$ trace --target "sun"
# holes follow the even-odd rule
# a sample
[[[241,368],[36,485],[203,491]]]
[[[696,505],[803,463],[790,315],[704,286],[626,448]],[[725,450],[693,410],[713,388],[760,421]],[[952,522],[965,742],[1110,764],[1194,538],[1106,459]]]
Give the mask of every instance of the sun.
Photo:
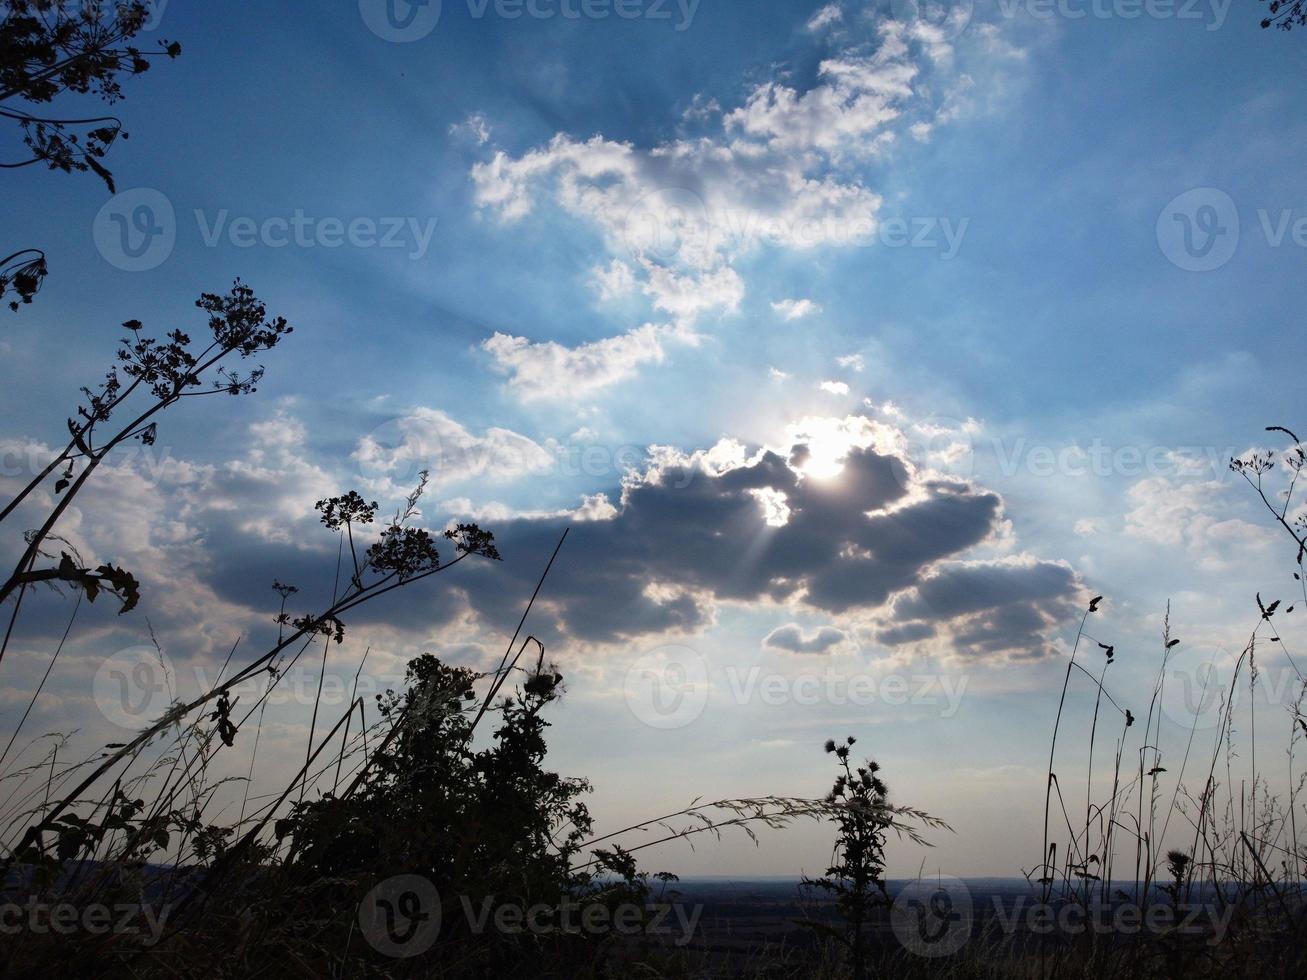
[[[843,473],[845,466],[844,461],[852,446],[846,434],[836,432],[812,433],[806,444],[808,451],[807,457],[798,465],[798,469],[804,476],[819,480],[831,480]]]

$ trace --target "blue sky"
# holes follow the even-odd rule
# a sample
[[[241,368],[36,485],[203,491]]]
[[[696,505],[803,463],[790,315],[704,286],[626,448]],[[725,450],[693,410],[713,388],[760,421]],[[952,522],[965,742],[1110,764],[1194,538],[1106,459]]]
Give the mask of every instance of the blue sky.
[[[183,42],[184,56],[131,81],[121,112],[131,136],[111,151],[117,198],[96,181],[27,169],[6,177],[5,238],[46,248],[53,272],[39,300],[4,323],[3,441],[54,444],[78,386],[100,377],[121,320],[184,325],[195,295],[241,276],[295,326],[254,398],[180,409],[165,423],[154,458],[127,460],[66,530],[91,555],[160,566],[173,594],[144,602],[181,674],[220,661],[236,634],[266,635],[271,577],[322,586],[334,560],[328,535],[313,531],[312,500],[353,484],[391,504],[421,465],[436,478],[423,515],[435,526],[469,514],[500,534],[507,560],[360,621],[338,668],[349,676],[369,642],[384,669],[425,648],[484,667],[492,661],[564,524],[576,527],[537,626],[570,682],[553,731],[559,769],[591,777],[601,820],[639,819],[703,796],[823,793],[822,741],[852,733],[881,760],[895,796],[946,818],[959,830],[929,856],[949,874],[1011,874],[1033,863],[1044,750],[1069,645],[1089,595],[1111,597],[1094,630],[1126,650],[1119,689],[1145,701],[1166,603],[1200,659],[1240,644],[1253,592],[1284,591],[1292,558],[1224,464],[1275,424],[1300,424],[1306,210],[1303,39],[1261,30],[1252,5],[1089,3],[966,3],[924,12],[911,3],[631,3],[632,18],[502,17],[503,7],[445,1],[430,33],[388,41],[373,0],[253,14],[170,0],[154,34]],[[782,874],[821,867],[827,842],[812,828],[658,858],[677,871]],[[704,670],[700,713],[670,727],[630,702],[670,663]],[[113,217],[165,200],[174,242],[138,270],[115,244]],[[795,680],[829,674],[936,687],[906,704],[796,694]],[[85,650],[131,646],[142,626],[105,615],[87,622]],[[66,724],[90,695],[75,669],[34,724]],[[738,692],[756,666],[790,696]],[[922,855],[904,847],[898,871],[915,871]]]

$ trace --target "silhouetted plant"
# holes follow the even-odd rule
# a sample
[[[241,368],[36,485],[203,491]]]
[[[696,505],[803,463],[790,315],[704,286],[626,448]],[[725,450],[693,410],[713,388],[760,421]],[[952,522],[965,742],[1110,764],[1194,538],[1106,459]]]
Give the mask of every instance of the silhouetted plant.
[[[63,583],[82,592],[92,602],[101,591],[112,592],[122,601],[121,613],[134,608],[140,596],[137,581],[130,573],[109,563],[90,570],[71,549],[61,551],[56,564],[39,569],[38,560],[54,558],[43,547],[52,538],[59,520],[96,470],[114,450],[131,439],[152,446],[158,437],[157,415],[188,397],[217,394],[252,394],[264,371],[258,366],[242,374],[227,365],[231,358],[242,360],[275,347],[292,329],[282,317],[269,318],[253,290],[237,279],[227,295],[203,293],[195,305],[207,314],[208,342],[194,347],[189,335],[177,328],[160,340],[144,335],[141,321],[132,320],[122,324],[128,332],[117,352],[117,364],[110,368],[98,389],[82,388],[85,401],[67,421],[69,441],[0,512],[0,523],[11,517],[19,506],[50,481],[55,504],[38,528],[26,532],[22,555],[0,587],[0,604],[18,592],[12,616],[17,617],[23,591],[37,583]],[[113,430],[103,431],[119,410],[126,410],[131,420]],[[9,633],[0,643],[0,660],[6,654]]]
[[[1307,26],[1307,0],[1262,0],[1268,3],[1268,16],[1262,20],[1261,25],[1264,29],[1273,27],[1287,31],[1291,30],[1294,26]]]
[[[17,297],[7,302],[11,309],[17,311],[22,304],[30,304],[40,289],[48,270],[44,253],[38,249],[24,249],[0,260],[0,300],[11,292]]]
[[[112,193],[115,187],[111,174],[100,160],[118,137],[127,138],[120,120],[112,116],[78,119],[41,117],[16,106],[18,102],[44,106],[64,94],[91,95],[111,105],[123,97],[121,78],[145,73],[157,57],[175,58],[182,52],[179,44],[160,39],[157,51],[146,51],[130,43],[146,25],[150,12],[146,4],[133,0],[70,2],[66,0],[7,0],[0,24],[0,116],[15,121],[23,132],[23,142],[32,155],[29,159],[3,164],[11,168],[42,162],[62,172],[91,171],[102,178]]]
[[[1172,976],[1290,973],[1301,971],[1302,909],[1307,900],[1302,881],[1307,854],[1296,820],[1304,779],[1295,771],[1295,753],[1307,730],[1307,684],[1279,628],[1296,604],[1255,594],[1255,625],[1219,690],[1208,675],[1198,696],[1219,708],[1210,756],[1200,764],[1197,787],[1190,791],[1185,781],[1195,749],[1197,717],[1177,758],[1165,759],[1161,703],[1171,661],[1182,648],[1172,629],[1169,603],[1161,626],[1159,671],[1132,750],[1126,745],[1136,718],[1108,689],[1105,670],[1117,657],[1117,646],[1089,635],[1085,628],[1090,613],[1097,612],[1102,596],[1090,601],[1067,667],[1050,753],[1045,812],[1045,845],[1035,874],[1043,899],[1082,905],[1128,901],[1142,906],[1164,895],[1176,916],[1195,896],[1229,910],[1231,917],[1223,933],[1204,935],[1178,929],[1141,931],[1131,943],[1103,948],[1094,935],[1086,935],[1073,960],[1041,961],[1041,970],[1079,969],[1100,954],[1114,958],[1118,972]],[[1307,605],[1303,555],[1307,550],[1307,519],[1295,495],[1307,461],[1307,449],[1292,430],[1274,425],[1266,430],[1291,441],[1287,450],[1259,449],[1230,461],[1230,470],[1244,479],[1294,545],[1295,588]],[[1295,703],[1287,706],[1289,779],[1282,798],[1273,790],[1270,776],[1258,767],[1257,684],[1267,645],[1279,650],[1301,686]],[[1094,713],[1090,725],[1084,821],[1077,828],[1053,765],[1070,684],[1077,671],[1094,686]],[[1099,709],[1108,704],[1121,714],[1107,796],[1095,799],[1093,764]],[[1134,852],[1133,891],[1120,887],[1114,868],[1123,843]],[[1101,670],[1091,671],[1078,658],[1082,640],[1093,641],[1106,657]],[[1068,832],[1062,847],[1049,837],[1050,815]],[[1247,697],[1247,731],[1234,711],[1241,692]],[[1168,846],[1173,818],[1184,847]],[[1168,803],[1162,780],[1173,782]],[[1138,765],[1122,761],[1137,752]],[[1246,756],[1248,772],[1237,771]]]
[[[874,909],[889,903],[884,881],[885,845],[892,821],[887,810],[887,788],[879,776],[880,766],[870,758],[857,768],[850,760],[851,749],[857,740],[850,735],[842,745],[828,739],[824,751],[835,756],[840,771],[826,800],[834,809],[831,819],[837,827],[832,863],[821,878],[804,878],[805,886],[822,890],[833,896],[843,927],[836,929],[817,922],[811,925],[837,939],[848,951],[855,980],[865,978],[867,968],[867,927]]]
[[[486,748],[472,746],[477,674],[465,668],[447,666],[428,653],[409,662],[406,691],[378,695],[382,740],[354,791],[296,804],[289,815],[277,822],[276,835],[290,846],[285,870],[306,883],[317,881],[321,915],[330,915],[340,890],[330,883],[351,880],[364,884],[354,896],[354,904],[370,884],[398,874],[421,874],[449,897],[526,908],[541,902],[555,907],[591,880],[572,873],[573,860],[592,823],[581,795],[590,789],[584,780],[565,778],[544,769],[546,721],[541,711],[561,694],[561,674],[544,663],[543,652],[515,690],[497,706],[500,722]],[[446,929],[441,942],[465,943],[470,936]]]
[[[156,57],[177,58],[182,51],[179,43],[160,40],[156,51],[146,51],[130,43],[148,23],[150,8],[138,0],[6,0],[0,19],[0,117],[17,123],[29,156],[24,159],[0,162],[1,169],[15,169],[39,163],[64,172],[93,172],[103,180],[111,194],[116,190],[112,174],[102,161],[115,140],[129,137],[117,116],[53,117],[32,110],[72,95],[90,96],[112,105],[124,97],[120,80],[146,72]],[[49,270],[41,250],[29,247],[0,260],[0,300],[13,293],[8,303],[13,311],[33,300]]]

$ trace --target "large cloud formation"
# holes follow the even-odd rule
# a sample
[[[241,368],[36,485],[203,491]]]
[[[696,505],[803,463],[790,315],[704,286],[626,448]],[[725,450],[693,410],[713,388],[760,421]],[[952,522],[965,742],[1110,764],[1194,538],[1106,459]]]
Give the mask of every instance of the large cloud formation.
[[[543,616],[560,634],[595,643],[614,643],[653,633],[696,631],[712,622],[717,603],[796,607],[838,618],[875,622],[881,647],[928,640],[969,654],[1039,656],[1048,650],[1048,636],[1069,615],[1080,596],[1079,580],[1067,565],[1022,556],[963,560],[970,550],[994,541],[1005,529],[1001,497],[968,482],[935,476],[893,451],[885,426],[864,417],[810,421],[810,433],[797,425],[786,448],[761,448],[750,455],[734,442],[690,454],[664,451],[645,472],[628,478],[617,503],[599,518],[577,522],[568,515],[508,518],[493,528],[510,560],[507,568],[475,569],[466,585],[467,600],[484,618],[512,621],[513,603],[524,597],[565,527],[571,526],[558,570],[550,580]],[[785,646],[804,650],[800,636]]]
[[[471,167],[477,205],[508,225],[550,205],[599,232],[606,255],[590,272],[590,281],[603,302],[638,290],[648,298],[653,315],[665,314],[671,322],[652,322],[574,348],[497,332],[482,347],[523,400],[576,398],[628,378],[638,366],[662,362],[669,343],[696,343],[696,324],[703,316],[736,312],[747,288],[734,263],[762,246],[794,251],[872,245],[880,223],[885,198],[868,184],[870,168],[902,140],[926,141],[935,127],[962,116],[976,79],[962,66],[978,53],[988,75],[1001,76],[1001,64],[1020,55],[1019,49],[1000,46],[995,25],[979,25],[965,37],[967,57],[950,34],[922,18],[894,18],[874,4],[824,7],[808,24],[809,51],[798,59],[813,70],[797,73],[793,65],[778,66],[775,79],[747,84],[736,107],[724,109],[716,100],[696,96],[677,135],[643,146],[598,134],[582,139],[566,133],[519,153],[493,147],[483,117],[472,117],[491,155]],[[781,312],[791,320],[816,307],[810,306]]]
[[[1078,577],[1069,566],[1014,553],[1000,496],[963,479],[939,474],[906,455],[901,428],[861,416],[797,421],[774,445],[749,449],[731,439],[695,453],[652,447],[647,464],[606,493],[590,493],[574,508],[525,512],[495,504],[485,516],[506,561],[464,563],[449,576],[357,611],[350,626],[385,629],[391,637],[495,631],[514,624],[565,528],[568,538],[529,626],[546,638],[604,646],[669,634],[692,634],[712,625],[721,605],[807,615],[815,630],[772,631],[766,646],[822,654],[848,638],[881,650],[925,644],[933,651],[996,658],[1041,656],[1082,595]],[[172,459],[152,483],[125,467],[113,479],[149,502],[130,529],[123,527],[119,495],[88,499],[63,531],[90,557],[121,561],[141,573],[147,587],[142,607],[175,655],[187,659],[224,649],[239,630],[263,631],[275,606],[272,579],[298,584],[306,610],[330,593],[338,541],[317,523],[311,500],[350,485],[310,460],[301,425],[281,414],[254,427],[246,457],[204,467]],[[429,502],[427,521],[437,529],[448,519],[467,519],[470,501]],[[407,451],[388,461],[402,470],[415,464]],[[493,453],[481,461],[483,475],[500,470]],[[503,436],[494,444],[518,450],[520,441]]]

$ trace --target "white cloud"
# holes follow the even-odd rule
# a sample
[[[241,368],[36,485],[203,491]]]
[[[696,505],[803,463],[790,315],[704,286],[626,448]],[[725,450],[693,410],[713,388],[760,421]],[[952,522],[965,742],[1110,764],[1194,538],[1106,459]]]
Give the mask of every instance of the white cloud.
[[[604,493],[583,496],[582,503],[575,508],[549,511],[520,509],[496,502],[477,504],[467,497],[459,497],[441,501],[438,506],[440,510],[455,519],[489,523],[521,519],[534,520],[548,520],[564,518],[579,522],[609,520],[616,516],[617,510]]]
[[[597,265],[592,269],[590,282],[602,301],[608,302],[629,294],[635,287],[635,279],[634,272],[628,264],[619,259],[613,259],[608,266]]]
[[[450,124],[449,133],[455,136],[460,136],[468,138],[478,145],[483,145],[489,142],[491,133],[487,118],[481,113],[475,112],[468,115],[462,123]]]
[[[744,283],[734,269],[724,266],[714,271],[697,275],[678,275],[670,269],[650,264],[648,268],[648,279],[642,288],[644,292],[652,298],[654,307],[668,313],[678,320],[689,324],[694,322],[700,314],[716,309],[735,311],[744,295]]]
[[[842,11],[837,3],[831,3],[820,8],[814,13],[805,26],[806,31],[816,33],[829,26],[842,20],[843,16]]]
[[[1073,532],[1078,536],[1089,537],[1099,534],[1104,529],[1103,522],[1095,519],[1087,518],[1081,518],[1076,521],[1073,528]]]
[[[1150,542],[1170,547],[1184,547],[1203,569],[1220,570],[1248,555],[1237,555],[1243,549],[1265,549],[1273,546],[1274,530],[1231,516],[1231,502],[1227,496],[1228,488],[1221,480],[1187,480],[1158,476],[1139,480],[1128,491],[1127,500],[1132,509],[1125,514],[1125,534]]]
[[[724,117],[728,129],[766,142],[770,149],[802,153],[816,150],[831,155],[850,153],[858,157],[875,154],[894,138],[889,125],[900,118],[913,94],[913,83],[921,71],[901,24],[887,21],[880,29],[880,43],[873,54],[863,55],[852,49],[819,64],[818,74],[824,83],[803,92],[774,81],[757,87],[743,106]]]
[[[808,298],[801,299],[784,299],[770,303],[772,310],[779,314],[785,321],[792,322],[822,312],[822,307]]]
[[[547,471],[554,464],[554,457],[545,449],[528,437],[504,428],[492,427],[478,436],[441,410],[420,407],[382,425],[359,441],[353,457],[371,489],[388,494],[407,492],[416,481],[417,471],[429,471],[432,486],[441,486],[476,477],[498,480],[512,480],[529,474]]]
[[[627,333],[569,348],[556,342],[533,342],[526,338],[496,333],[481,345],[492,357],[496,368],[508,375],[510,387],[526,400],[570,399],[593,394],[610,385],[629,378],[643,365],[661,363],[666,357],[664,344],[670,341],[694,344],[697,338],[693,334],[674,326],[646,324]]]
[[[873,240],[883,197],[865,182],[864,165],[910,131],[921,139],[946,113],[951,119],[963,111],[958,95],[975,84],[942,61],[939,41],[898,20],[881,20],[855,38],[841,33],[842,44],[819,64],[816,83],[801,91],[783,77],[751,86],[741,104],[719,115],[717,103],[697,98],[684,114],[707,131],[703,136],[670,138],[644,147],[598,135],[580,141],[565,132],[516,156],[500,150],[471,168],[476,205],[507,223],[523,220],[545,201],[600,231],[609,263],[591,276],[602,298],[628,289],[628,270],[656,310],[688,332],[705,313],[734,313],[745,294],[745,284],[733,265],[738,257],[764,246],[795,250],[856,245]],[[587,391],[629,376],[631,365],[659,360],[661,348],[648,332],[611,338],[618,349],[642,348],[638,361],[619,355],[623,370],[586,372]],[[518,338],[495,337],[487,348],[512,358],[526,345],[533,357],[564,359],[562,349],[539,350]],[[796,320],[820,310],[813,301],[796,299],[777,311]],[[836,23],[841,8],[833,4],[818,11],[811,22],[814,30]],[[522,384],[521,394],[540,392],[542,385]]]
[[[842,356],[837,358],[837,363],[840,367],[852,370],[856,372],[862,372],[865,366],[863,358],[860,354],[854,354],[852,355]]]
[[[818,386],[821,391],[835,395],[847,395],[850,389],[846,383],[835,381],[823,381]]]

